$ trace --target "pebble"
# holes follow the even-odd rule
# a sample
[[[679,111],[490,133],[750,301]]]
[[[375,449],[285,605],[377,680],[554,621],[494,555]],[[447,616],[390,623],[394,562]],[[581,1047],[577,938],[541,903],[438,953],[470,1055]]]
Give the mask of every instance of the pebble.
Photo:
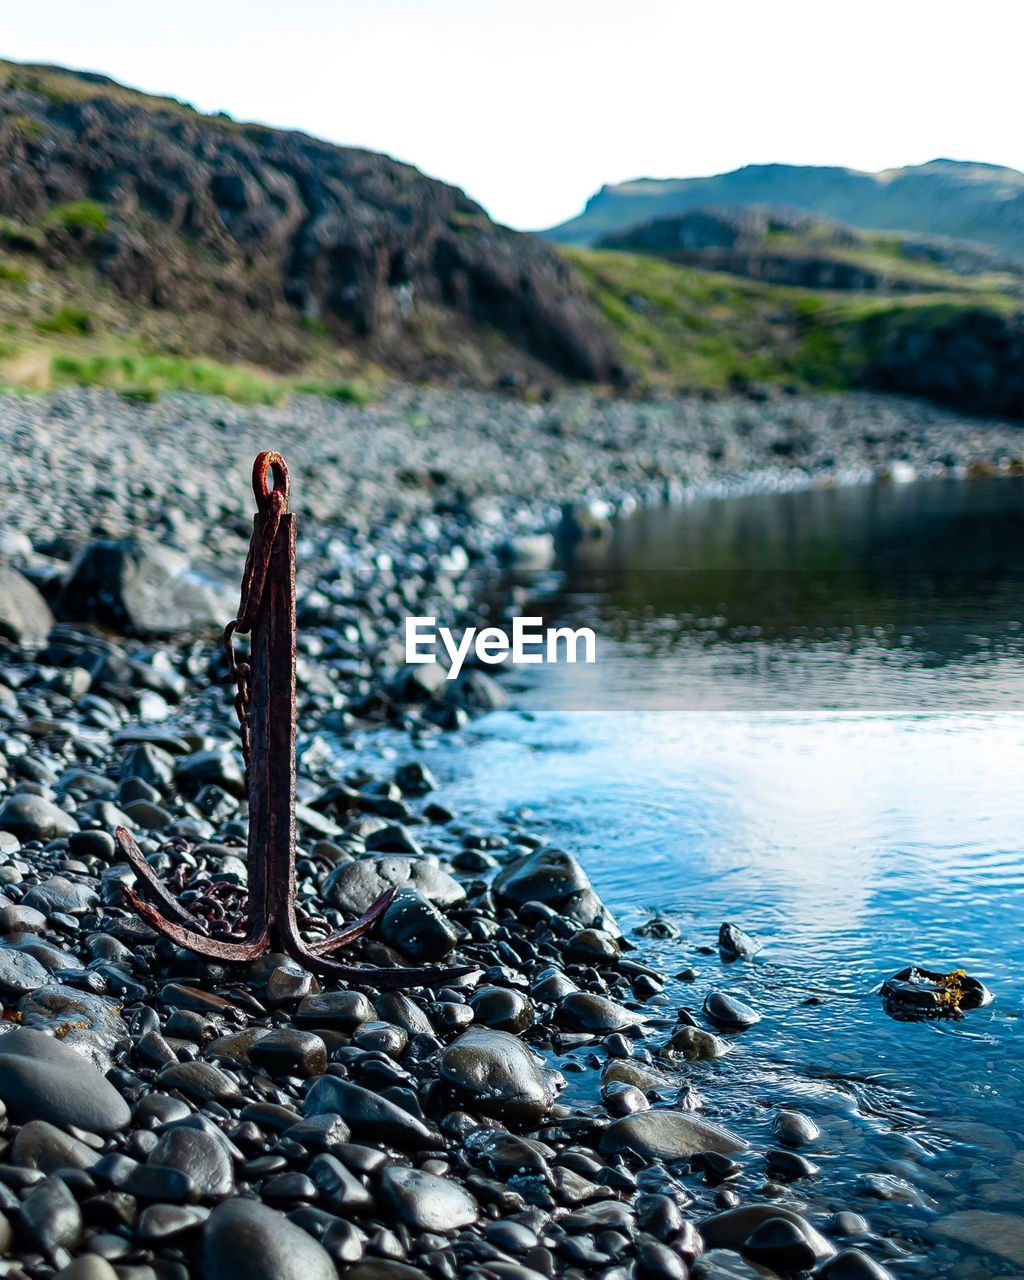
[[[294,1022],[298,1027],[330,1029],[349,1032],[375,1017],[374,1007],[363,993],[354,991],[334,991],[306,996],[300,1002],[294,1016]]]
[[[0,830],[7,832],[24,843],[32,841],[48,841],[56,838],[69,836],[79,830],[79,823],[67,812],[42,796],[24,793],[10,795],[0,808]]]
[[[765,1223],[785,1222],[787,1230],[785,1239],[790,1242],[788,1258],[795,1259],[798,1265],[792,1265],[792,1270],[810,1269],[813,1265],[833,1256],[836,1251],[828,1240],[800,1215],[794,1211],[775,1204],[740,1205],[699,1222],[699,1229],[708,1247],[746,1252],[748,1242]],[[770,1233],[761,1240],[777,1241],[781,1250],[782,1236]],[[775,1257],[775,1262],[781,1266],[781,1255]]]
[[[594,890],[588,876],[577,859],[565,851],[548,848],[524,856],[505,867],[493,882],[493,891],[498,902],[514,909],[535,902],[543,904],[587,927],[596,927],[613,936],[619,936],[618,927]]]
[[[248,1057],[253,1064],[266,1068],[272,1076],[289,1075],[301,1078],[312,1078],[323,1074],[327,1065],[327,1048],[322,1038],[311,1032],[288,1028],[278,1028],[256,1039],[249,1048]]]
[[[472,1026],[443,1050],[439,1062],[440,1075],[463,1095],[470,1107],[486,1115],[498,1115],[517,1123],[538,1122],[550,1109],[555,1097],[555,1089],[550,1079],[522,1041],[510,1034],[499,1030]]]
[[[718,1036],[697,1027],[685,1025],[675,1029],[669,1039],[659,1050],[659,1056],[670,1062],[679,1058],[690,1061],[712,1060],[725,1056],[730,1050],[730,1046]]]
[[[187,1124],[179,1124],[164,1130],[159,1136],[156,1144],[147,1156],[148,1163],[180,1171],[193,1184],[200,1199],[210,1201],[220,1200],[232,1195],[235,1189],[235,1180],[232,1163],[225,1141]]]
[[[380,1182],[380,1193],[382,1201],[393,1209],[400,1220],[416,1230],[446,1234],[475,1223],[480,1213],[473,1197],[452,1181],[415,1169],[398,1166],[391,1166],[383,1171]]]
[[[745,1002],[726,992],[712,991],[707,995],[703,1006],[705,1014],[710,1021],[720,1028],[737,1031],[746,1029],[755,1025],[761,1021],[761,1014]]]
[[[254,1200],[234,1199],[218,1205],[210,1214],[202,1230],[202,1280],[337,1280],[337,1271],[329,1254],[312,1236],[289,1221],[283,1214]]]
[[[71,1126],[103,1135],[126,1128],[130,1119],[130,1110],[123,1098],[93,1066],[71,1048],[38,1030],[16,1028],[0,1037],[0,1096],[13,1118],[22,1121],[42,1119],[61,1127]]]
[[[50,975],[45,967],[31,954],[0,945],[0,996],[7,998],[16,998],[35,990],[47,983]]]
[[[55,1125],[40,1119],[32,1119],[20,1126],[11,1146],[9,1157],[16,1165],[39,1170],[45,1174],[53,1173],[63,1169],[89,1169],[101,1158],[96,1150],[66,1133]]]
[[[441,912],[419,891],[407,888],[398,892],[379,923],[380,936],[399,951],[411,964],[425,964],[442,960],[452,951],[459,939],[456,931]]]
[[[745,1150],[748,1144],[740,1137],[715,1123],[692,1114],[660,1109],[653,1109],[625,1116],[612,1122],[601,1137],[601,1151],[613,1153],[631,1150],[648,1159],[671,1161],[686,1159],[698,1153],[710,1152],[726,1155]]]
[[[474,1020],[483,1026],[515,1034],[522,1033],[534,1024],[535,1012],[533,1002],[522,993],[512,989],[490,986],[478,987],[469,998],[468,1007]]]
[[[762,948],[762,943],[750,936],[735,924],[729,922],[725,922],[720,926],[718,944],[719,950],[725,960],[733,960],[741,958],[749,958],[757,954]]]
[[[350,1127],[353,1134],[359,1136],[363,1135],[402,1147],[416,1148],[431,1143],[431,1132],[424,1123],[402,1107],[382,1096],[350,1081],[325,1074],[316,1081],[306,1095],[303,1104],[303,1115],[315,1116],[327,1113],[340,1116]]]
[[[573,1029],[598,1033],[602,1034],[640,1025],[646,1020],[643,1013],[630,1010],[607,998],[587,992],[574,992],[565,996],[558,1006],[557,1017],[560,1023]]]
[[[825,1263],[820,1273],[824,1280],[893,1280],[891,1273],[875,1261],[867,1254],[856,1248],[849,1248],[841,1251]]]
[[[813,1120],[800,1112],[781,1107],[773,1116],[771,1126],[772,1132],[779,1141],[789,1146],[796,1147],[813,1144],[820,1138],[820,1130]]]
[[[219,1068],[205,1062],[184,1062],[169,1065],[158,1072],[157,1083],[164,1089],[176,1091],[201,1104],[212,1100],[228,1104],[238,1103],[241,1097],[238,1085]]]

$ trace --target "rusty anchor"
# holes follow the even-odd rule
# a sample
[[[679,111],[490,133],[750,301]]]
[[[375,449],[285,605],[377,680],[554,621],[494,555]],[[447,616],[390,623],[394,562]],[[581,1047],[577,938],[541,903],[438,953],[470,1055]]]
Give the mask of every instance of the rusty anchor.
[[[142,889],[158,908],[125,885],[124,900],[152,928],[181,947],[208,958],[235,963],[248,963],[271,951],[282,951],[311,970],[369,987],[388,988],[441,983],[474,971],[476,967],[372,968],[338,963],[330,954],[363,937],[393,901],[395,886],[379,897],[362,916],[344,928],[310,941],[301,935],[296,900],[296,701],[295,516],[289,512],[289,474],[281,454],[265,450],[254,459],[253,482],[257,510],[243,575],[238,616],[225,628],[224,643],[238,690],[235,702],[246,769],[249,814],[247,918],[217,937],[206,922],[183,906],[158,878],[126,827],[117,827],[116,838]],[[250,634],[249,662],[236,660],[232,638],[239,634]]]

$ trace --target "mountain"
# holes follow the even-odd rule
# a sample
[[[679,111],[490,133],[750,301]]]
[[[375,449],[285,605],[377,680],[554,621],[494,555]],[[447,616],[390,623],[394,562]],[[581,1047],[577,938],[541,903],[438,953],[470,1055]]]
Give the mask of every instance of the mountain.
[[[681,179],[642,179],[600,188],[579,216],[543,233],[549,239],[563,244],[592,245],[603,237],[639,223],[703,206],[766,205],[805,211],[862,228],[941,235],[988,245],[1015,258],[1024,259],[1024,173],[998,166],[939,159],[926,164],[872,174],[846,168],[784,165],[751,165],[713,177]]]
[[[201,114],[177,100],[147,96],[94,73],[0,62],[0,319],[7,334],[33,333],[37,341],[81,340],[98,359],[160,351],[256,364],[283,371],[365,364],[414,378],[441,377],[487,385],[570,378],[612,383],[624,376],[616,340],[568,261],[546,242],[496,225],[465,193],[378,153],[334,145],[303,134]]]

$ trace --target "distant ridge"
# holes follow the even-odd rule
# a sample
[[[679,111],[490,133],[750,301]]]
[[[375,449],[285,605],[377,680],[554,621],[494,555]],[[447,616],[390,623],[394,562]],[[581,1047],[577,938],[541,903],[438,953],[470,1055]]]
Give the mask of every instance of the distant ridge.
[[[1018,259],[1024,259],[1024,172],[987,163],[937,159],[925,164],[870,173],[847,168],[776,164],[752,165],[712,177],[671,179],[642,178],[603,187],[589,199],[582,214],[540,234],[562,244],[588,245],[642,222],[701,206],[769,205],[805,211],[866,229],[916,232],[987,244]]]

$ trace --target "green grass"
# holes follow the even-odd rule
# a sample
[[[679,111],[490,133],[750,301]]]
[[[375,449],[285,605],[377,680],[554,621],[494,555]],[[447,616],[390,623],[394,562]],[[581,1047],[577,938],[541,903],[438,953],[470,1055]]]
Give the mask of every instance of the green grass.
[[[957,277],[945,277],[955,287],[946,293],[899,294],[813,291],[770,284],[631,253],[568,248],[563,250],[578,269],[598,306],[618,335],[628,362],[640,373],[640,389],[715,390],[751,383],[779,383],[833,390],[864,384],[871,365],[889,337],[902,328],[930,329],[978,307],[1005,313],[1019,305],[1012,297],[968,287]]]
[[[100,232],[107,230],[109,225],[109,217],[103,205],[91,199],[81,199],[52,206],[47,212],[45,220],[46,225],[60,227],[67,230],[86,230]]]
[[[45,234],[40,228],[31,226],[9,217],[0,215],[0,242],[6,247],[16,251],[33,253],[41,251],[45,246]]]
[[[324,397],[343,403],[362,405],[370,403],[373,398],[371,391],[363,382],[352,380],[323,380],[305,380],[295,381],[288,384],[290,390],[296,393]]]
[[[37,330],[43,333],[84,336],[92,332],[94,325],[92,313],[82,308],[73,306],[65,306],[48,316],[37,319],[34,323]]]
[[[185,392],[224,397],[243,403],[268,405],[279,403],[292,393],[324,396],[342,402],[364,404],[371,399],[368,389],[359,383],[340,380],[302,381],[282,377],[247,367],[208,360],[156,355],[110,354],[82,354],[63,352],[54,355],[49,363],[53,382],[107,387],[119,390],[129,398],[143,402],[151,402],[164,392]]]
[[[739,381],[760,381],[779,376],[782,336],[773,322],[774,313],[787,310],[780,288],[627,253],[571,249],[565,252],[578,269],[604,315],[618,335],[629,363],[640,372],[645,383],[675,389],[723,389]]]
[[[23,138],[28,141],[38,141],[46,136],[46,129],[39,120],[31,116],[22,114],[8,116],[8,125]]]

